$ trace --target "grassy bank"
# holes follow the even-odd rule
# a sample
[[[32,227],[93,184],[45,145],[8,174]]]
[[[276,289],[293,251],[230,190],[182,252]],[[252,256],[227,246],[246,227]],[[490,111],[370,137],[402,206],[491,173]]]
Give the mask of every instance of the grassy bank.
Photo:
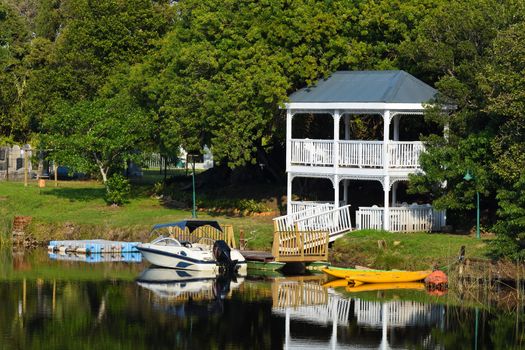
[[[29,230],[38,241],[67,238],[71,239],[96,238],[142,240],[148,234],[152,224],[191,218],[191,210],[167,208],[156,198],[151,196],[147,186],[134,186],[132,196],[126,205],[119,207],[108,207],[103,199],[104,189],[99,183],[86,181],[68,181],[59,183],[59,187],[53,187],[50,181],[47,188],[39,189],[33,181],[28,187],[16,182],[0,182],[0,215],[3,219],[0,229],[5,238],[9,231],[10,223],[15,215],[25,215],[34,217]],[[249,243],[252,248],[270,248],[272,236],[272,221],[270,217],[246,217],[210,214],[199,212],[198,219],[214,219],[223,224],[233,224],[237,237],[240,229],[244,230],[247,237],[252,237]]]
[[[394,233],[372,230],[362,230],[350,233],[334,242],[330,258],[334,264],[343,266],[354,265],[368,266],[383,269],[427,269],[436,266],[441,267],[449,265],[457,260],[461,246],[465,246],[467,256],[473,258],[484,258],[487,247],[487,240],[478,240],[471,236],[436,233],[432,234],[426,233]],[[378,243],[382,239],[385,243],[384,247],[380,247]]]
[[[156,223],[167,222],[190,218],[192,212],[187,209],[175,209],[164,205],[162,201],[151,195],[152,184],[148,183],[135,184],[129,203],[120,207],[108,207],[103,199],[104,189],[100,183],[87,181],[62,181],[57,188],[50,181],[47,188],[39,189],[33,181],[28,187],[16,182],[0,182],[0,230],[4,242],[9,235],[12,218],[16,215],[25,215],[34,217],[29,231],[37,241],[44,242],[54,239],[75,239],[102,238],[120,240],[146,240],[151,226]],[[477,240],[470,236],[442,234],[414,233],[392,233],[380,231],[355,231],[336,241],[332,247],[330,259],[334,264],[342,266],[364,265],[377,268],[418,269],[447,265],[456,260],[461,246],[465,246],[468,257],[485,257],[487,240]],[[233,224],[237,240],[240,230],[244,231],[248,241],[249,248],[270,250],[273,237],[273,225],[271,216],[244,216],[199,212],[198,217],[204,219],[214,219],[224,224]],[[378,246],[378,240],[384,240],[386,245],[383,249]],[[247,194],[252,192],[248,189],[244,189]]]

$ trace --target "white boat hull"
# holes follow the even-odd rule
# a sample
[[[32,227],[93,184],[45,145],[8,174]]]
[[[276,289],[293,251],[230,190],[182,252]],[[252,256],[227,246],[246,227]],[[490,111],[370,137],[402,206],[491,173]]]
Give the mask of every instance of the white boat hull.
[[[156,266],[177,269],[181,269],[195,271],[208,271],[218,273],[220,267],[213,258],[211,251],[202,250],[202,251],[184,247],[161,246],[153,244],[148,243],[138,245],[137,248],[142,254],[147,261]],[[247,273],[247,266],[246,262],[240,253],[235,250],[231,250],[231,256],[232,260],[238,260],[238,265],[237,273],[244,275]]]

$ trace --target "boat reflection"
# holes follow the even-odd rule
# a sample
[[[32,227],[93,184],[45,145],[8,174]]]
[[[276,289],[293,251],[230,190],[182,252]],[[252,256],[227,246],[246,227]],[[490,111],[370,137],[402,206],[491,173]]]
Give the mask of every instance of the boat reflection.
[[[232,290],[239,288],[244,281],[244,278],[236,275],[218,274],[212,271],[199,271],[181,270],[165,268],[154,267],[144,270],[136,281],[138,285],[152,293],[153,304],[155,308],[183,318],[190,315],[206,317],[211,312],[223,312],[223,300],[230,297]]]

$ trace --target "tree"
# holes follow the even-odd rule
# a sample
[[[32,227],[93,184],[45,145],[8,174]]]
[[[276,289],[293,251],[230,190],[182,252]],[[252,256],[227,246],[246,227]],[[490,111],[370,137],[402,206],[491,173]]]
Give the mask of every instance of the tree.
[[[29,41],[29,32],[26,23],[14,7],[4,1],[0,1],[0,141],[8,141],[10,142],[27,140],[28,119],[24,111],[24,105],[23,96],[26,85],[26,70],[22,62],[27,52],[27,45]]]
[[[435,81],[440,93],[438,102],[449,103],[451,98],[457,106],[457,111],[449,116],[430,110],[427,118],[449,126],[446,137],[435,135],[425,140],[428,148],[420,160],[426,175],[412,176],[410,185],[413,192],[434,193],[436,206],[443,208],[462,209],[473,209],[475,191],[482,193],[482,207],[488,208],[486,225],[498,220],[494,229],[499,233],[512,237],[511,242],[515,249],[520,250],[516,241],[525,231],[523,220],[523,171],[525,164],[523,150],[525,125],[524,100],[525,47],[523,43],[525,38],[525,7],[522,2],[510,0],[504,1],[485,0],[481,1],[452,1],[446,6],[439,7],[418,26],[416,36],[402,45],[403,62],[428,80]],[[463,176],[468,169],[475,175],[475,181],[471,184],[463,182]],[[494,214],[498,206],[498,218]]]
[[[108,176],[124,168],[127,161],[136,159],[140,156],[137,152],[148,139],[150,132],[150,116],[126,97],[117,96],[110,99],[101,98],[90,101],[84,101],[71,105],[64,105],[59,108],[56,114],[46,120],[44,125],[46,133],[42,137],[43,148],[50,149],[50,158],[68,166],[71,170],[88,173],[99,173],[104,183],[106,183]]]
[[[212,146],[214,157],[232,167],[263,162],[265,149],[269,144],[282,144],[284,138],[283,115],[280,109],[290,93],[323,77],[338,69],[393,67],[396,57],[395,45],[409,36],[408,32],[433,4],[433,0],[419,6],[417,1],[390,5],[388,1],[368,2],[345,0],[317,2],[305,0],[289,2],[274,1],[254,2],[189,0],[175,4],[177,19],[173,28],[160,42],[158,51],[148,57],[145,64],[135,70],[139,77],[146,77],[146,82],[134,78],[137,83],[133,89],[140,100],[154,109],[162,126],[161,145],[175,140],[191,151],[199,151],[204,143]],[[403,16],[402,12],[409,8],[414,10],[413,16]],[[389,20],[384,20],[384,9],[392,9]]]

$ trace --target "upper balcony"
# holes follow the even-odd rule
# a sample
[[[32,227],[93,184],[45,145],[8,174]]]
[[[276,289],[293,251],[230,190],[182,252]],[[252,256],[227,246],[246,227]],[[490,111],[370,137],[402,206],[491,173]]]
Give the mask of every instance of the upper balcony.
[[[289,165],[292,167],[296,166],[314,168],[317,170],[324,167],[333,167],[336,163],[343,173],[349,168],[362,169],[386,169],[394,171],[399,170],[407,172],[414,172],[420,167],[419,158],[421,153],[424,149],[423,143],[419,141],[387,141],[387,157],[385,157],[384,142],[380,141],[346,140],[324,140],[302,139],[291,139],[291,160]],[[385,167],[385,162],[388,158],[388,165]]]

